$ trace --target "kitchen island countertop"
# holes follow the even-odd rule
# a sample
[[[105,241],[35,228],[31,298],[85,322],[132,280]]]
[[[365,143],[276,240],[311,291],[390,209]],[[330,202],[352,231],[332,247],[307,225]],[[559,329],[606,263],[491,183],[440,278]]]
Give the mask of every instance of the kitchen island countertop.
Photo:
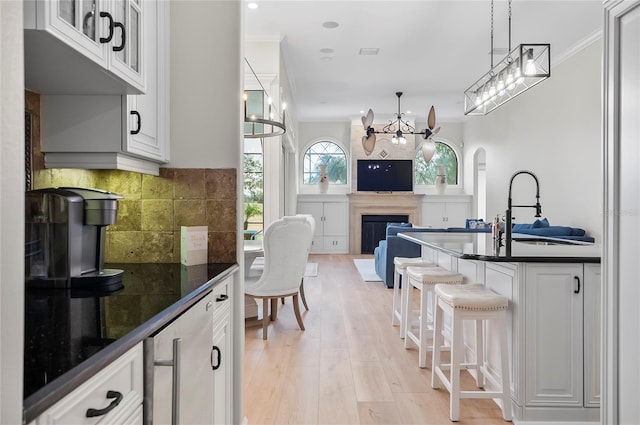
[[[492,234],[488,233],[438,232],[407,232],[397,233],[401,237],[415,243],[441,251],[458,258],[472,260],[479,260],[493,262],[529,262],[552,263],[600,263],[601,253],[601,244],[576,242],[564,239],[549,238],[513,233],[512,255],[506,257],[504,245],[497,253],[494,252]]]

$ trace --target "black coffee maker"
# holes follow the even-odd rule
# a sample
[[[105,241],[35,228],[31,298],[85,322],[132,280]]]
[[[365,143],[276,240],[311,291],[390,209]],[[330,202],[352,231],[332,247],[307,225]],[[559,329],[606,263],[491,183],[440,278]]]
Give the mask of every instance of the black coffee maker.
[[[56,187],[29,191],[25,192],[25,279],[27,285],[44,288],[103,288],[121,285],[123,271],[116,269],[104,269],[104,260],[105,230],[107,226],[116,222],[118,203],[122,196],[114,193],[98,189],[67,187]]]

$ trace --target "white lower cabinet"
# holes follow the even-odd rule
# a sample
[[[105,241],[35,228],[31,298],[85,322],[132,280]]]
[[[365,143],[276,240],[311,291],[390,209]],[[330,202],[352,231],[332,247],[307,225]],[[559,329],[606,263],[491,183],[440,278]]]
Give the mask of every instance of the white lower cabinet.
[[[152,357],[147,348],[146,360],[154,363],[152,380],[153,384],[152,394],[145,394],[146,398],[152,399],[152,411],[147,413],[146,424],[170,424],[174,414],[179,424],[224,424],[231,423],[232,413],[232,370],[233,364],[231,306],[231,279],[228,278],[214,287],[213,291],[200,300],[147,342],[147,346],[153,344]]]
[[[471,208],[471,197],[465,195],[451,196],[447,195],[443,196],[433,196],[427,195],[424,199],[421,207],[422,211],[420,225],[426,227],[440,228],[457,227],[465,227],[466,219],[470,218]]]
[[[525,291],[527,365],[526,372],[526,405],[531,406],[583,406],[583,286],[583,264],[526,264]]]
[[[599,407],[600,335],[600,264],[535,264],[531,263],[526,265],[524,286],[526,363],[526,406],[563,407]]]
[[[477,267],[461,267],[458,260],[458,270],[470,281],[483,281],[487,287],[509,299],[509,320],[507,325],[511,389],[515,417],[518,422],[555,423],[569,422],[576,423],[598,422],[600,402],[600,365],[601,327],[600,294],[601,286],[600,263],[522,263],[478,262]],[[485,357],[490,371],[497,376],[500,363],[498,339],[488,323],[485,335]],[[473,325],[465,328],[468,356],[475,358],[475,344],[473,338]]]
[[[348,238],[349,231],[348,226],[349,219],[348,212],[348,203],[346,199],[337,201],[298,200],[298,213],[303,214],[311,214],[314,218],[316,223],[314,236],[312,242],[311,253],[347,253],[349,249]]]
[[[33,423],[38,425],[71,424],[77,425],[94,424],[122,424],[127,425],[142,424],[143,380],[143,348],[141,342],[120,357],[43,413]]]

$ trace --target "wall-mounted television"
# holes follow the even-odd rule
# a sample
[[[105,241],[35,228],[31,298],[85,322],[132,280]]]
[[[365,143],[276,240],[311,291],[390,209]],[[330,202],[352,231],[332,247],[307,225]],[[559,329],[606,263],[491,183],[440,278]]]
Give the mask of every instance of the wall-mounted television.
[[[413,162],[410,158],[405,160],[357,160],[357,191],[390,192],[402,192],[413,191]]]

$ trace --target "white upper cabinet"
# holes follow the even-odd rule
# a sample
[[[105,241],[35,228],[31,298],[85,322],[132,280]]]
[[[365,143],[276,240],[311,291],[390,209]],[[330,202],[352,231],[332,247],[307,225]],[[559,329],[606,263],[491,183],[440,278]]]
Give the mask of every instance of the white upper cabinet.
[[[146,81],[144,57],[144,8],[151,0],[24,0],[25,52],[25,85],[27,89],[44,94],[137,94],[146,92]]]
[[[144,1],[145,10],[144,39],[148,40],[144,58],[147,65],[147,93],[142,95],[41,95],[42,142],[40,147],[45,156],[45,168],[117,169],[159,175],[159,165],[168,162],[170,150],[169,143],[169,110],[170,106],[169,93],[169,2]]]

